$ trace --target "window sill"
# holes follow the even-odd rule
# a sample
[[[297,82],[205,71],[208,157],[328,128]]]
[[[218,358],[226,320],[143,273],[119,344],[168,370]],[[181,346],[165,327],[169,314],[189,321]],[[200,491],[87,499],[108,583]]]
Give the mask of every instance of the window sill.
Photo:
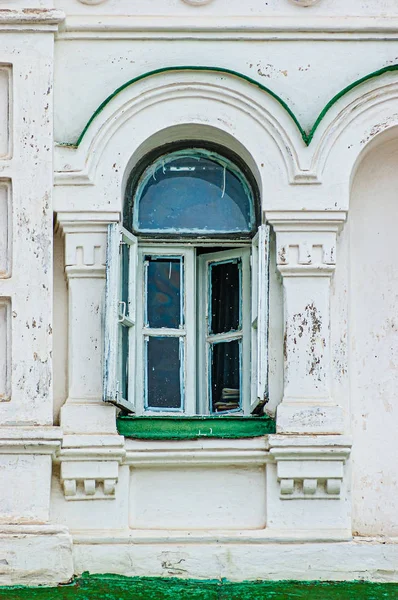
[[[236,417],[226,416],[222,417],[206,416],[180,417],[160,417],[154,416],[148,417],[122,416],[117,419],[118,433],[128,438],[158,440],[212,438],[233,439],[258,437],[276,432],[275,420],[268,416],[258,417]]]

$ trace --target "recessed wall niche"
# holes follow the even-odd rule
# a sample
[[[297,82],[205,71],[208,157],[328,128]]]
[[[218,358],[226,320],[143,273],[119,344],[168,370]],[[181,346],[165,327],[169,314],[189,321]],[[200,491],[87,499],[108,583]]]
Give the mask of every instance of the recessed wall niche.
[[[11,129],[12,99],[12,95],[11,91],[12,87],[11,83],[12,77],[12,69],[11,65],[0,65],[0,159],[4,159],[11,158],[11,140],[10,133]]]
[[[0,180],[0,279],[8,277],[11,275],[11,254],[12,232],[12,221],[11,198],[11,187],[9,182],[3,181]]]
[[[0,402],[2,402],[10,400],[10,322],[11,306],[9,298],[0,297]]]

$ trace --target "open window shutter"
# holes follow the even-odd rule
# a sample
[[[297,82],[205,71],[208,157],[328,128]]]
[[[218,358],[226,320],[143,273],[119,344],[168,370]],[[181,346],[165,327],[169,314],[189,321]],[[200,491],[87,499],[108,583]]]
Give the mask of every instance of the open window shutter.
[[[252,374],[251,409],[251,413],[262,413],[262,408],[268,400],[268,337],[269,315],[269,241],[270,229],[268,225],[261,225],[253,240],[252,253]]]
[[[109,224],[108,229],[106,264],[104,331],[103,391],[103,400],[114,404],[124,410],[134,412],[134,405],[128,392],[132,382],[132,374],[129,366],[134,364],[133,351],[135,347],[132,329],[135,323],[135,284],[137,257],[137,241],[135,237],[117,224]]]

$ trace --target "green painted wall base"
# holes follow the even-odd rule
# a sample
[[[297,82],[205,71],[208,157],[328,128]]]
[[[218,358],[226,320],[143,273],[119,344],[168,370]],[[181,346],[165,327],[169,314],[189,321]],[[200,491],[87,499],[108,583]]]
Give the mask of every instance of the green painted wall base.
[[[398,584],[394,583],[387,584],[363,582],[339,582],[335,583],[315,582],[252,582],[234,583],[226,581],[204,581],[158,578],[131,578],[114,575],[92,575],[84,574],[71,583],[54,588],[0,587],[0,599],[7,600],[27,599],[32,600],[261,600],[391,600],[398,600]]]
[[[137,439],[156,439],[160,440],[173,439],[223,438],[229,439],[257,437],[276,432],[275,420],[268,416],[258,417],[210,417],[206,416],[186,417],[145,417],[123,416],[117,419],[117,428],[120,435]]]

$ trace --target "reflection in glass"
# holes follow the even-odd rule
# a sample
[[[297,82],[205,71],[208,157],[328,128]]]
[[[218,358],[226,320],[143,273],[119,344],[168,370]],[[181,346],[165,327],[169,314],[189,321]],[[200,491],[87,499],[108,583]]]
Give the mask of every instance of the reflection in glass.
[[[216,412],[231,411],[240,407],[240,386],[241,340],[232,340],[234,341],[216,343],[211,345],[211,406],[212,412]]]
[[[141,231],[194,232],[251,232],[255,223],[252,191],[242,172],[230,161],[214,153],[201,149],[188,149],[174,152],[160,158],[146,169],[139,182],[134,203],[134,228]]]
[[[146,391],[146,404],[148,409],[178,409],[182,408],[182,403],[180,379],[180,367],[181,363],[180,348],[180,337],[148,337],[146,341],[147,364]]]
[[[233,330],[237,330],[241,327],[240,302],[240,295],[241,259],[236,259],[226,262],[221,262],[210,264],[211,278],[211,314],[210,333],[214,334],[225,333]]]
[[[129,301],[129,276],[130,254],[130,248],[128,244],[124,243],[121,246],[122,257],[121,264],[121,301],[125,302],[127,308]]]
[[[129,328],[122,325],[119,325],[121,332],[121,346],[120,350],[121,354],[120,360],[121,366],[121,390],[122,398],[127,399],[129,390],[128,389],[128,367],[129,363],[128,359],[129,355]]]
[[[149,257],[146,257],[146,279],[147,313],[146,318],[147,326],[154,328],[177,328],[182,324],[181,295],[181,264],[182,258],[169,258]]]

